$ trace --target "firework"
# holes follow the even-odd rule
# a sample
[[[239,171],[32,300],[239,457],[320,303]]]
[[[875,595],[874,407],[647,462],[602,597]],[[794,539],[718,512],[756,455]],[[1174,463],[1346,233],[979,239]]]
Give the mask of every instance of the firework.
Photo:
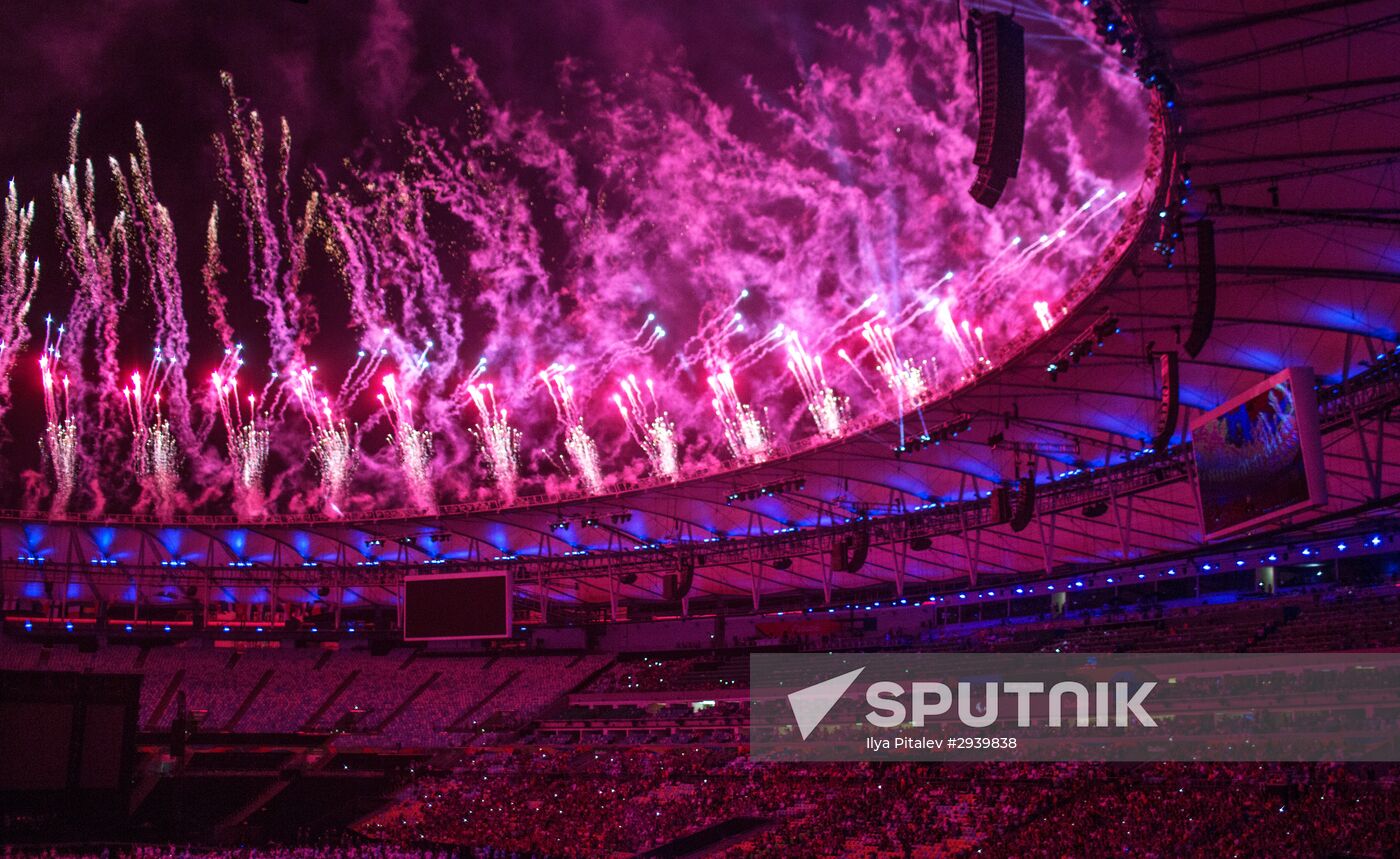
[[[883,376],[890,391],[894,394],[897,412],[902,413],[922,400],[929,390],[929,380],[923,366],[910,359],[902,358],[894,342],[892,328],[875,321],[864,324],[862,334],[875,356],[879,372]]]
[[[407,486],[411,503],[415,508],[432,509],[435,505],[431,466],[433,446],[432,432],[415,427],[413,404],[406,391],[401,392],[395,376],[390,373],[382,379],[383,391],[377,398],[390,424],[391,432],[387,439],[397,452],[399,464]]]
[[[151,305],[157,356],[163,372],[157,381],[163,404],[164,431],[173,431],[182,447],[197,450],[204,439],[196,436],[186,378],[183,373],[171,370],[190,365],[189,333],[184,312],[184,294],[177,263],[178,251],[174,226],[169,213],[156,196],[150,154],[142,125],[135,125],[135,152],[129,156],[125,172],[116,159],[109,159],[109,166],[122,199],[129,250],[139,264],[132,267],[144,285]]]
[[[620,385],[622,393],[614,395],[613,399],[633,439],[643,450],[655,474],[672,480],[678,479],[680,470],[676,438],[676,428],[669,416],[660,406],[653,380],[646,379],[644,395],[635,375],[629,375]]]
[[[752,407],[739,399],[731,370],[728,366],[724,366],[719,373],[709,376],[708,381],[714,395],[711,404],[721,424],[726,442],[734,456],[742,462],[761,463],[767,459],[771,451],[771,436],[763,421]]]
[[[170,367],[157,347],[145,378],[139,371],[130,375],[130,384],[122,389],[131,437],[132,457],[130,461],[142,490],[143,502],[149,506],[162,518],[169,518],[176,510],[179,500],[179,469],[181,462],[180,449],[162,407],[162,385]]]
[[[46,317],[45,349],[39,360],[44,396],[46,424],[42,445],[52,471],[50,515],[62,515],[66,513],[76,484],[78,444],[78,426],[69,411],[69,380],[65,374],[60,384],[55,383],[54,369],[59,355],[64,329],[61,324],[54,332],[52,317]]]
[[[466,390],[479,415],[479,420],[473,432],[483,452],[487,467],[504,503],[511,504],[516,498],[519,475],[519,448],[520,432],[509,424],[507,410],[497,406],[492,383],[479,385],[469,384]]]
[[[118,354],[118,321],[127,302],[130,267],[127,214],[120,210],[107,228],[97,221],[97,176],[91,161],[84,161],[79,169],[78,146],[81,117],[79,113],[70,127],[67,170],[54,179],[55,204],[59,219],[58,235],[64,266],[74,287],[72,303],[59,337],[45,346],[52,366],[61,358],[60,349],[75,356],[64,376],[66,398],[89,419],[82,422],[85,442],[73,445],[75,456],[89,455],[88,467],[100,478],[115,485],[124,479],[126,440],[117,397],[112,396],[112,387],[121,376]],[[88,366],[94,371],[90,379],[83,369]]]
[[[571,365],[566,367],[556,363],[540,373],[540,377],[549,392],[565,434],[564,440],[565,448],[576,470],[580,486],[590,494],[597,494],[603,491],[605,484],[597,445],[586,430],[576,401],[574,389],[567,376],[577,368]]]
[[[73,505],[130,510],[137,483],[146,509],[180,513],[180,456],[204,499],[227,495],[241,518],[268,516],[273,485],[299,511],[313,498],[333,515],[345,512],[359,460],[357,421],[373,420],[366,391],[378,394],[401,483],[362,481],[363,505],[430,507],[479,495],[471,457],[478,453],[504,504],[550,485],[531,469],[549,453],[521,457],[521,428],[551,426],[543,398],[527,396],[536,376],[551,394],[560,456],[581,492],[603,493],[613,475],[633,474],[631,445],[608,448],[584,413],[593,393],[616,383],[614,403],[653,476],[674,481],[682,475],[678,424],[701,454],[727,447],[739,464],[765,461],[780,447],[776,419],[834,440],[875,416],[921,422],[919,405],[990,368],[1001,338],[1055,323],[1068,284],[1101,252],[1127,194],[1092,188],[1137,178],[1133,160],[1084,149],[1063,123],[1044,122],[1051,95],[1033,107],[1071,172],[1039,171],[995,214],[939,189],[961,175],[942,148],[908,142],[947,139],[963,130],[941,113],[917,110],[907,96],[924,84],[913,75],[958,48],[955,29],[914,0],[895,0],[843,32],[849,63],[812,69],[822,84],[770,98],[754,89],[754,123],[782,133],[737,133],[727,107],[694,81],[657,67],[619,87],[574,68],[559,82],[571,107],[566,118],[523,110],[494,98],[467,56],[442,77],[465,106],[464,121],[434,128],[430,116],[404,129],[403,144],[337,165],[335,181],[311,163],[296,176],[288,124],[261,117],[224,76],[229,115],[216,149],[223,198],[205,213],[201,298],[185,293],[181,280],[200,260],[179,259],[171,213],[160,201],[147,139],[138,125],[130,154],[93,165],[80,157],[75,117],[65,169],[54,178],[58,262],[73,302],[42,355],[46,426],[42,442],[55,512]],[[0,232],[0,414],[7,409],[5,376],[25,344],[24,320],[39,269],[26,252],[33,212],[11,185]],[[224,357],[203,397],[190,400],[186,373],[203,359],[185,309],[205,304]],[[347,360],[330,384],[309,360],[322,311],[349,324]],[[266,383],[251,387],[232,319],[265,318]],[[344,307],[322,307],[333,291],[309,288],[307,243],[315,236],[344,288]],[[137,377],[120,366],[128,330],[154,344],[157,358]],[[1112,78],[1097,85],[1074,77],[1116,116],[1131,115]],[[273,460],[299,461],[306,451],[320,481],[269,473]],[[974,96],[965,80],[948,77],[938,98],[948,104]],[[310,440],[291,428],[295,401],[308,421]],[[832,127],[865,129],[854,148]],[[499,408],[481,356],[511,409]],[[709,396],[695,396],[698,378],[708,376]],[[666,105],[663,135],[651,106]],[[1083,99],[1050,79],[1056,96]],[[207,442],[221,423],[225,449]],[[464,422],[459,410],[469,398],[476,411]]]
[[[344,515],[352,478],[358,466],[356,429],[345,420],[336,416],[328,397],[318,396],[314,376],[317,367],[312,366],[297,373],[292,382],[292,388],[309,426],[311,438],[310,454],[319,474],[322,505],[325,512],[334,516]]]
[[[787,340],[789,359],[787,366],[797,383],[806,403],[807,410],[814,420],[821,435],[827,438],[837,438],[843,433],[849,406],[849,399],[839,396],[827,382],[820,356],[811,356],[804,347],[796,332],[788,334]]]
[[[245,519],[255,519],[264,515],[267,501],[264,486],[265,470],[271,446],[271,432],[258,421],[256,395],[248,394],[246,398],[246,416],[244,412],[244,398],[240,397],[236,376],[216,372],[210,377],[213,391],[226,432],[228,456],[232,467],[235,512]],[[236,346],[233,355],[242,349]]]
[[[15,183],[11,180],[5,202],[3,225],[0,229],[0,416],[6,411],[10,403],[9,374],[30,336],[24,323],[39,276],[39,263],[28,260],[28,241],[34,214],[34,204],[20,205]]]
[[[267,171],[264,128],[260,115],[237,96],[231,75],[224,73],[220,77],[228,98],[229,135],[215,137],[222,183],[242,226],[249,268],[248,281],[253,296],[265,309],[274,367],[287,369],[293,378],[308,365],[304,349],[316,330],[317,315],[301,286],[306,260],[306,245],[318,211],[318,194],[312,193],[306,200],[301,220],[293,221],[290,184],[291,132],[284,118],[280,123],[279,144],[272,171]]]

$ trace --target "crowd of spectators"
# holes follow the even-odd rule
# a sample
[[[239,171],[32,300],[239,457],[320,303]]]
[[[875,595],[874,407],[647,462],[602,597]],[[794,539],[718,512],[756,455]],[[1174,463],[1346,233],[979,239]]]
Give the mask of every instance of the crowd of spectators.
[[[0,849],[0,859],[119,859],[532,859],[532,857],[512,857],[489,849],[477,851],[452,846],[429,848],[376,842],[362,843],[341,841],[309,846],[275,846],[224,848],[172,845],[114,845],[99,847],[75,848],[49,847],[30,850],[20,846],[6,846]]]
[[[755,820],[742,834],[715,845],[726,859],[778,859],[782,857],[870,857],[874,859],[931,859],[944,856],[1048,857],[1175,856],[1267,857],[1340,854],[1379,857],[1378,846],[1400,844],[1400,771],[1355,765],[978,763],[924,765],[908,763],[753,764],[734,751],[714,748],[540,748],[470,754],[452,774],[422,779],[393,807],[362,824],[361,834],[395,844],[446,843],[563,858],[632,855],[726,821]]]

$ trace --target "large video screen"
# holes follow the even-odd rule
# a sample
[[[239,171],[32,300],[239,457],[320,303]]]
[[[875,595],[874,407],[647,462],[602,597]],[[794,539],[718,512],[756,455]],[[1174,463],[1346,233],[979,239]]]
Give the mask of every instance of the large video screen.
[[[1206,540],[1223,536],[1326,502],[1326,491],[1313,374],[1310,368],[1291,368],[1281,372],[1192,422],[1192,446],[1197,474],[1197,484]]]
[[[404,639],[408,641],[502,638],[509,637],[512,623],[511,586],[509,574],[492,572],[405,577],[403,585],[403,621]]]

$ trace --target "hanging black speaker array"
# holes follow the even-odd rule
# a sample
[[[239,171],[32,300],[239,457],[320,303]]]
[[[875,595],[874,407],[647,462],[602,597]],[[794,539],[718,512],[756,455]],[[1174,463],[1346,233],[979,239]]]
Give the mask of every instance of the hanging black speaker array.
[[[1030,523],[1035,511],[1036,489],[1036,483],[1033,475],[1020,479],[1015,496],[1010,498],[1010,508],[1009,525],[1014,532],[1023,531]]]
[[[997,485],[991,492],[989,500],[991,512],[991,524],[996,525],[1004,524],[1010,521],[1012,513],[1009,488],[1004,485]]]
[[[1179,361],[1176,351],[1159,353],[1160,398],[1155,432],[1152,443],[1154,451],[1160,452],[1164,451],[1169,447],[1178,423],[1180,407],[1179,372]]]
[[[679,601],[687,595],[692,586],[696,559],[689,555],[683,555],[678,559],[679,565],[679,572],[664,575],[662,579],[663,599],[668,602]]]
[[[979,170],[969,193],[981,205],[991,209],[997,204],[1010,178],[1017,176],[1022,153],[1026,112],[1024,29],[1006,14],[974,11],[968,16],[969,44],[974,46],[980,79],[979,96],[980,111],[977,144],[973,161]]]
[[[1195,226],[1197,246],[1197,270],[1196,299],[1189,336],[1184,346],[1185,352],[1194,359],[1199,355],[1211,335],[1216,313],[1217,289],[1217,270],[1215,237],[1212,221],[1204,219],[1197,222]]]
[[[832,567],[835,571],[853,573],[859,571],[864,565],[868,557],[870,542],[870,536],[868,531],[862,529],[840,537],[833,543],[832,552]]]

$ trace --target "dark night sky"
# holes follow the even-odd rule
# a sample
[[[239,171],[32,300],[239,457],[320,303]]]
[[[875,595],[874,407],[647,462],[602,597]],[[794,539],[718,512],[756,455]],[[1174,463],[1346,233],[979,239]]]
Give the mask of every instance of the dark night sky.
[[[62,168],[67,128],[75,110],[83,111],[83,152],[100,156],[129,150],[132,121],[142,121],[151,142],[162,198],[176,211],[188,205],[201,212],[215,193],[210,135],[224,129],[219,70],[232,72],[242,93],[266,116],[286,115],[293,129],[299,158],[329,169],[364,143],[394,139],[400,121],[436,116],[443,94],[436,75],[450,64],[454,45],[479,61],[487,84],[504,99],[543,108],[551,105],[556,62],[568,55],[582,59],[604,76],[684,51],[684,61],[712,94],[735,93],[744,74],[756,73],[777,87],[792,82],[792,59],[773,45],[812,43],[813,21],[840,22],[844,13],[862,15],[862,6],[832,2],[745,4],[663,4],[639,2],[434,3],[411,0],[315,0],[306,6],[285,0],[242,0],[232,3],[191,0],[113,0],[56,4],[1,1],[8,46],[0,57],[0,172],[17,178],[24,196],[46,196],[51,174]]]

